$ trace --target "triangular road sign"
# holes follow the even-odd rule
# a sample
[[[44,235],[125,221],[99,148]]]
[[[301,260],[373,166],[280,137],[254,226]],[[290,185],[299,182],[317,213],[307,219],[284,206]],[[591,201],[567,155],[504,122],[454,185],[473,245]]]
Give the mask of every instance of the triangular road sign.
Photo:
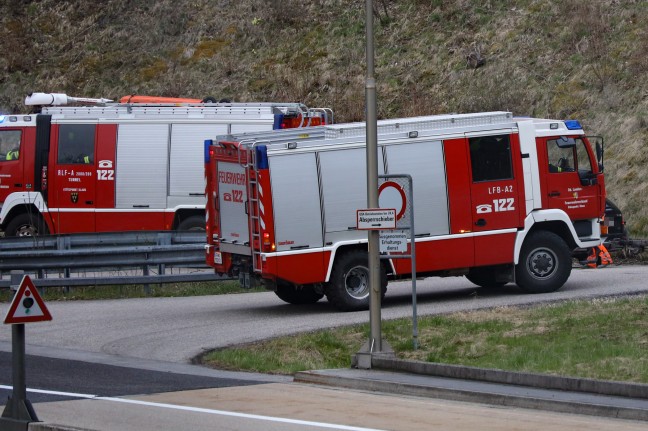
[[[52,320],[52,317],[36,288],[29,276],[25,275],[22,280],[18,290],[16,293],[4,320],[4,324],[18,324]]]

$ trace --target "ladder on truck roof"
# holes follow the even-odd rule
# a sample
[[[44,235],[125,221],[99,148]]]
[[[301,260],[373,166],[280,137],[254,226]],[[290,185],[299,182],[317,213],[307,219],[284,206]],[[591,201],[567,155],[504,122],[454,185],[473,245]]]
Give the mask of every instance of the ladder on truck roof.
[[[76,118],[129,119],[140,119],[152,117],[159,119],[182,117],[187,117],[199,119],[230,119],[236,117],[247,118],[278,114],[302,116],[302,126],[308,125],[311,118],[316,117],[326,118],[326,123],[331,123],[333,119],[333,111],[329,108],[310,108],[301,103],[291,102],[287,103],[273,102],[205,102],[185,102],[191,99],[176,99],[182,102],[149,103],[133,102],[114,102],[109,99],[78,98],[56,93],[31,93],[25,100],[25,104],[29,106],[42,106],[41,112],[61,118],[72,117]],[[160,98],[160,100],[172,100],[172,98]],[[78,106],[65,106],[69,104],[78,104]]]
[[[354,143],[363,142],[366,137],[366,123],[362,122],[327,125],[309,128],[308,130],[300,129],[292,129],[225,135],[218,136],[216,141],[240,142],[240,145],[250,149],[258,145],[267,145],[269,150],[278,150],[285,149],[290,141],[298,142],[300,147],[314,145],[320,146],[344,143]],[[448,132],[456,130],[486,126],[493,126],[510,127],[514,121],[511,112],[497,111],[482,113],[439,115],[383,120],[378,121],[377,130],[379,138],[396,137],[414,137],[409,133],[434,132]]]

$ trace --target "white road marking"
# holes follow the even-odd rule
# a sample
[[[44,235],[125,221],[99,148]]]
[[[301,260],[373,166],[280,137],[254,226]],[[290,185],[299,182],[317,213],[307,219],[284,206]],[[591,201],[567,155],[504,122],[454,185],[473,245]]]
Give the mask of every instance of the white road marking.
[[[385,431],[378,429],[333,424],[267,416],[250,414],[235,412],[203,408],[151,402],[131,399],[111,397],[103,397],[95,395],[63,392],[37,389],[26,388],[27,392],[53,395],[116,402],[171,409],[193,412],[235,417],[292,424],[331,429],[350,431]],[[13,390],[12,386],[0,385],[0,389]]]
[[[86,398],[90,399],[98,397],[95,395],[83,394],[64,392],[36,389],[27,388],[26,391],[29,392],[45,394],[62,396],[80,398]],[[0,389],[13,390],[13,386],[0,385]]]

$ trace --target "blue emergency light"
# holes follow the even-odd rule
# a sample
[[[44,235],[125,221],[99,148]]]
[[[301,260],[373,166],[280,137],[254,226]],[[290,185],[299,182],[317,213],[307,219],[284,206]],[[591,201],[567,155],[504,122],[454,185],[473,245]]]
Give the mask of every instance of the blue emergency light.
[[[260,145],[255,147],[256,155],[257,170],[258,169],[267,169],[269,166],[267,152],[267,146],[265,145]]]
[[[565,125],[568,130],[578,130],[583,128],[578,120],[565,120]]]
[[[280,130],[282,127],[284,116],[283,114],[275,114],[274,117],[273,130]]]
[[[210,161],[210,148],[213,144],[213,140],[209,139],[205,139],[207,140],[204,140],[204,160],[205,164],[209,163]]]

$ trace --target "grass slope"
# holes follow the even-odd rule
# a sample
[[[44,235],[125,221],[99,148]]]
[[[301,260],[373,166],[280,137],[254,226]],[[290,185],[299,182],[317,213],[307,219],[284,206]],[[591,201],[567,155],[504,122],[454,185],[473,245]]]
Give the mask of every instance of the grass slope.
[[[511,307],[418,318],[419,348],[413,349],[411,318],[382,322],[382,333],[399,358],[525,372],[534,372],[587,378],[648,383],[648,359],[645,354],[648,343],[648,297],[627,299],[601,299],[571,302],[528,308]],[[365,324],[316,332],[213,351],[200,358],[204,364],[217,368],[288,374],[310,369],[345,368],[350,365],[350,359],[369,338],[369,325]]]
[[[117,98],[131,93],[195,97],[229,97],[236,101],[299,101],[311,106],[334,108],[338,122],[363,120],[364,105],[365,53],[364,2],[335,0],[298,1],[294,0],[166,0],[150,1],[111,0],[92,2],[78,0],[2,1],[0,17],[0,37],[4,47],[0,62],[0,111],[23,112],[22,99],[30,91],[63,92],[77,96]],[[625,211],[633,236],[648,237],[648,183],[643,180],[648,173],[648,78],[648,3],[640,0],[559,0],[375,0],[376,20],[375,34],[379,116],[390,117],[509,109],[517,115],[580,119],[589,133],[605,136],[607,152],[607,183],[609,196]],[[483,65],[474,67],[481,58]]]

